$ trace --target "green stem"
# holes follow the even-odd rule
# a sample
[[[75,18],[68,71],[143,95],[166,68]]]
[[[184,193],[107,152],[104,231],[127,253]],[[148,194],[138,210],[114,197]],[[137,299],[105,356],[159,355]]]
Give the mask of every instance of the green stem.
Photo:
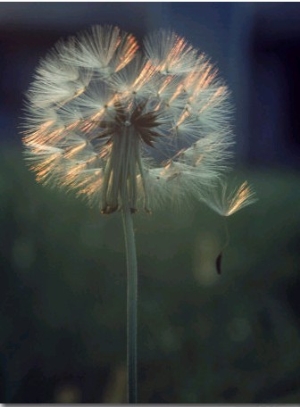
[[[124,198],[123,203],[122,212],[125,241],[127,265],[127,362],[128,384],[128,403],[137,403],[137,262],[135,240],[133,226],[132,214],[130,210],[128,199]]]

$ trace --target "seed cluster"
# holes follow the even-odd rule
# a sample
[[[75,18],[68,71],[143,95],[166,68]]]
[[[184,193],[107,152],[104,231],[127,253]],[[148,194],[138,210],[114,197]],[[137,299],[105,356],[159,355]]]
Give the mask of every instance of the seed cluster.
[[[26,159],[40,182],[75,190],[93,205],[100,206],[102,213],[109,214],[128,204],[133,213],[141,206],[150,213],[150,208],[168,203],[180,203],[193,197],[211,204],[207,192],[216,185],[226,165],[232,140],[229,119],[231,109],[226,86],[217,78],[217,74],[205,56],[197,51],[173,31],[160,30],[146,37],[141,48],[134,36],[111,26],[94,26],[88,31],[58,43],[38,66],[34,80],[28,92],[26,126],[24,137]],[[243,193],[247,200],[250,191],[246,187]]]

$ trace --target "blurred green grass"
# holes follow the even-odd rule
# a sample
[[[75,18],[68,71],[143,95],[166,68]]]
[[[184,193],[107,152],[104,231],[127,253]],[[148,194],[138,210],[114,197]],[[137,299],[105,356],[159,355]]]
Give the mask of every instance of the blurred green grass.
[[[300,398],[300,364],[299,323],[300,305],[296,298],[295,287],[300,288],[299,270],[300,212],[299,173],[273,169],[238,173],[241,179],[247,178],[257,192],[258,202],[225,220],[231,240],[223,253],[221,277],[216,272],[215,261],[226,240],[224,220],[202,205],[190,211],[173,212],[169,207],[150,216],[140,213],[135,216],[139,271],[139,400],[146,403],[165,402],[225,403],[298,402]],[[23,163],[21,153],[3,150],[0,161],[1,287],[0,332],[3,402],[55,402],[55,389],[65,381],[75,381],[80,389],[80,402],[110,401],[107,395],[114,374],[126,361],[126,276],[124,246],[120,213],[105,217],[72,196],[38,185]],[[52,389],[42,388],[31,379],[30,372],[38,368],[44,383],[52,383]],[[114,402],[124,400],[124,388],[118,384],[114,393]],[[83,378],[93,375],[93,389],[88,390]]]

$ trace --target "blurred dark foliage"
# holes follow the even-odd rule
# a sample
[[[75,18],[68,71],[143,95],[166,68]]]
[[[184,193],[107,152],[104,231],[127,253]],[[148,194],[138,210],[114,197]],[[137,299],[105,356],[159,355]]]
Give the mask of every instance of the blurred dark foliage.
[[[273,171],[245,174],[255,186],[260,201],[226,220],[230,233],[230,243],[223,253],[222,275],[217,274],[215,261],[225,242],[224,220],[203,206],[178,214],[166,209],[151,216],[141,213],[135,216],[139,271],[139,401],[144,402],[205,402],[209,403],[278,402],[298,402],[300,395],[299,301],[300,213],[295,202],[299,202],[299,174]],[[126,280],[125,257],[120,214],[104,217],[73,197],[38,185],[23,163],[21,155],[8,151],[0,156],[1,277],[0,314],[1,336],[1,402],[53,402],[63,400],[86,402],[124,401],[126,373],[124,369],[126,358]]]
[[[300,241],[299,184],[299,97],[300,5],[294,3],[0,3],[0,109],[1,145],[0,164],[0,255],[1,273],[0,296],[0,402],[121,402],[125,400],[126,384],[126,281],[125,258],[121,220],[118,213],[106,218],[69,195],[37,185],[22,160],[20,131],[24,94],[31,80],[37,63],[61,36],[67,36],[94,24],[116,24],[142,38],[146,31],[160,27],[171,27],[212,58],[231,89],[235,110],[234,127],[237,138],[237,164],[247,166],[249,174],[241,173],[241,179],[248,178],[256,190],[259,202],[226,220],[230,233],[230,245],[223,251],[221,276],[217,274],[215,261],[226,240],[224,220],[202,206],[176,213],[168,208],[151,216],[140,213],[135,216],[139,271],[139,396],[140,402],[255,403],[295,403],[300,401],[300,308],[299,245]]]

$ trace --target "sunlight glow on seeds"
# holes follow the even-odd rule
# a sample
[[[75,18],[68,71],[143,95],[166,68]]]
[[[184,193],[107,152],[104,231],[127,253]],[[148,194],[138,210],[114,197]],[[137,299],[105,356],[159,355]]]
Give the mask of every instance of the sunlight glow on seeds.
[[[39,182],[72,189],[87,199],[90,204],[98,206],[102,213],[110,213],[121,208],[120,196],[126,191],[133,214],[139,207],[147,210],[164,205],[180,205],[192,198],[204,202],[223,216],[229,216],[253,201],[253,193],[245,182],[236,191],[227,193],[227,189],[221,185],[222,191],[221,195],[214,189],[228,165],[226,161],[233,138],[228,120],[230,109],[227,96],[227,89],[206,57],[195,49],[182,37],[171,31],[159,30],[145,37],[143,44],[138,44],[134,36],[112,26],[94,26],[88,31],[59,43],[41,62],[28,94],[26,129],[24,135],[25,155]]]

